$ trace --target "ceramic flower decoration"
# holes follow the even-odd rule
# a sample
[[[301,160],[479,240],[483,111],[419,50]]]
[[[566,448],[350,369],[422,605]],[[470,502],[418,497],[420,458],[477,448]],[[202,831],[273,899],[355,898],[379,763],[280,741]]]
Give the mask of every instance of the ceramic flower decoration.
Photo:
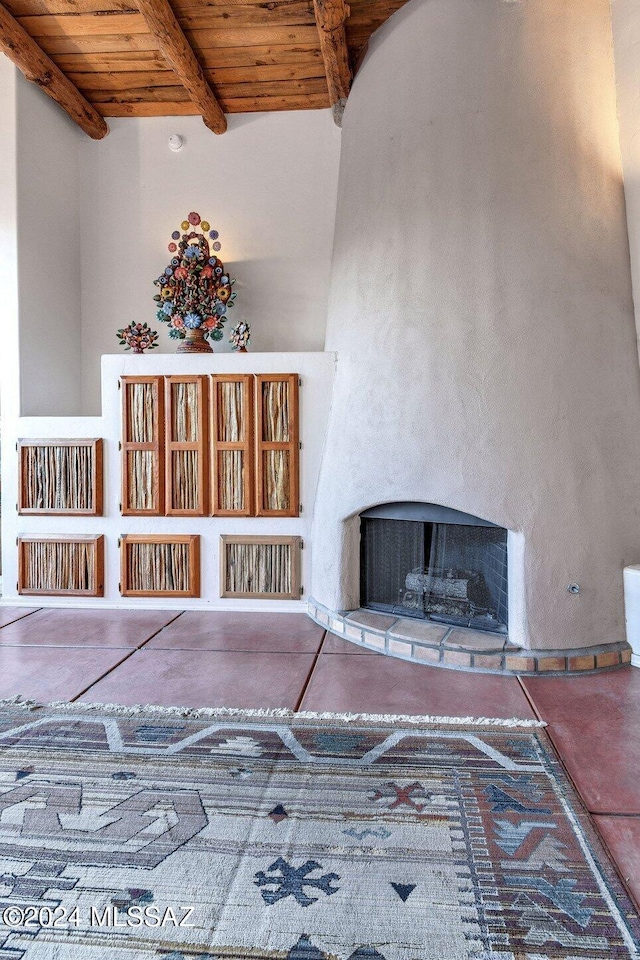
[[[150,329],[147,324],[136,323],[138,324],[131,324],[117,331],[117,335],[119,339],[120,345],[125,346],[125,350],[131,350],[135,353],[141,354],[146,349],[153,349],[157,347],[158,333]]]
[[[241,352],[246,352],[247,347],[250,342],[250,325],[245,322],[239,322],[231,331],[229,341],[232,345],[232,349]]]
[[[202,220],[198,213],[192,212],[181,225],[182,232],[175,230],[168,248],[172,257],[163,274],[153,282],[160,289],[154,298],[158,305],[157,320],[169,325],[169,337],[182,341],[178,352],[208,352],[212,349],[206,340],[220,341],[223,337],[223,329],[228,309],[233,306],[236,294],[232,289],[236,279],[231,279],[216,254],[221,248],[217,231],[211,229],[209,223]]]

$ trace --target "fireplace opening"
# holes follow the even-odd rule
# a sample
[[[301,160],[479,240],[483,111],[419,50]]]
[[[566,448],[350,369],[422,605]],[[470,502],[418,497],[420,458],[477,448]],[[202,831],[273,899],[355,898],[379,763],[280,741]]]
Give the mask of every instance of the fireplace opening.
[[[361,606],[369,609],[506,634],[508,619],[507,530],[476,517],[436,505],[417,503],[395,503],[377,506],[361,514]]]

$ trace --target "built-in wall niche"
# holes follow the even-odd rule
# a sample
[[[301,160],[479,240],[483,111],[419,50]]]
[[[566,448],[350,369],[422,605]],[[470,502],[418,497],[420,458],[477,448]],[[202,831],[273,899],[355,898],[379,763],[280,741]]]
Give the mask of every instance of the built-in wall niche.
[[[104,597],[104,536],[71,536],[25,536],[18,538],[18,594],[52,596],[75,596]]]
[[[18,440],[19,471],[18,512],[22,515],[72,515],[101,516],[103,512],[103,447],[101,438],[75,439]]]
[[[295,517],[299,515],[299,421],[298,374],[221,375],[203,376],[123,377],[122,432],[122,513],[130,515]]]
[[[220,580],[222,597],[241,599],[299,599],[301,591],[300,574],[300,552],[303,540],[297,536],[244,536],[222,535],[220,550]]]
[[[126,597],[186,597],[195,598],[200,596],[200,537],[196,535],[127,534],[120,537],[121,565],[120,593]]]

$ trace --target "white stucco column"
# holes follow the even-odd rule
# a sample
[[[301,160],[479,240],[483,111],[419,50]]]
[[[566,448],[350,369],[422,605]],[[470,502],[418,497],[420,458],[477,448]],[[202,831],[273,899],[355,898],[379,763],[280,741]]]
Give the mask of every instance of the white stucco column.
[[[7,571],[11,570],[12,580],[15,567],[15,542],[6,537],[7,523],[13,518],[15,510],[15,481],[7,474],[6,465],[13,460],[15,444],[15,430],[20,410],[19,344],[18,309],[18,248],[17,225],[18,209],[17,188],[16,73],[14,66],[4,55],[0,54],[0,289],[2,293],[2,346],[0,350],[0,402],[2,459],[2,507],[1,542],[3,557],[2,569],[6,584]]]
[[[377,32],[355,81],[344,116],[339,196],[326,349],[338,351],[338,371],[316,505],[313,539],[313,596],[332,610],[359,605],[358,514],[380,501],[413,500],[438,503],[485,518],[510,529],[510,639],[535,648],[569,648],[624,640],[623,566],[640,561],[640,372],[637,359],[618,134],[608,0],[412,0]],[[566,591],[572,581],[581,585],[578,596]]]

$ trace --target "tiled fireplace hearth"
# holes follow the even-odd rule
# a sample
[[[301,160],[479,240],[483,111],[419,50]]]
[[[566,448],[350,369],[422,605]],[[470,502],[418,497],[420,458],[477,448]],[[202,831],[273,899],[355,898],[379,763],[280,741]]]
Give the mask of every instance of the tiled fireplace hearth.
[[[308,605],[309,616],[333,634],[375,652],[431,666],[500,674],[573,674],[613,669],[631,662],[631,650],[627,641],[565,649],[529,649],[514,642],[508,636],[509,608],[508,531],[472,515],[433,504],[404,502],[381,504],[360,514],[360,608],[337,612],[310,598]]]
[[[565,650],[543,650],[525,649],[512,643],[506,635],[386,615],[363,609],[339,612],[331,611],[311,598],[308,604],[308,612],[311,618],[334,634],[372,651],[423,664],[462,670],[471,670],[488,673],[525,674],[574,674],[616,668],[631,662],[631,649],[625,641],[619,643]]]

